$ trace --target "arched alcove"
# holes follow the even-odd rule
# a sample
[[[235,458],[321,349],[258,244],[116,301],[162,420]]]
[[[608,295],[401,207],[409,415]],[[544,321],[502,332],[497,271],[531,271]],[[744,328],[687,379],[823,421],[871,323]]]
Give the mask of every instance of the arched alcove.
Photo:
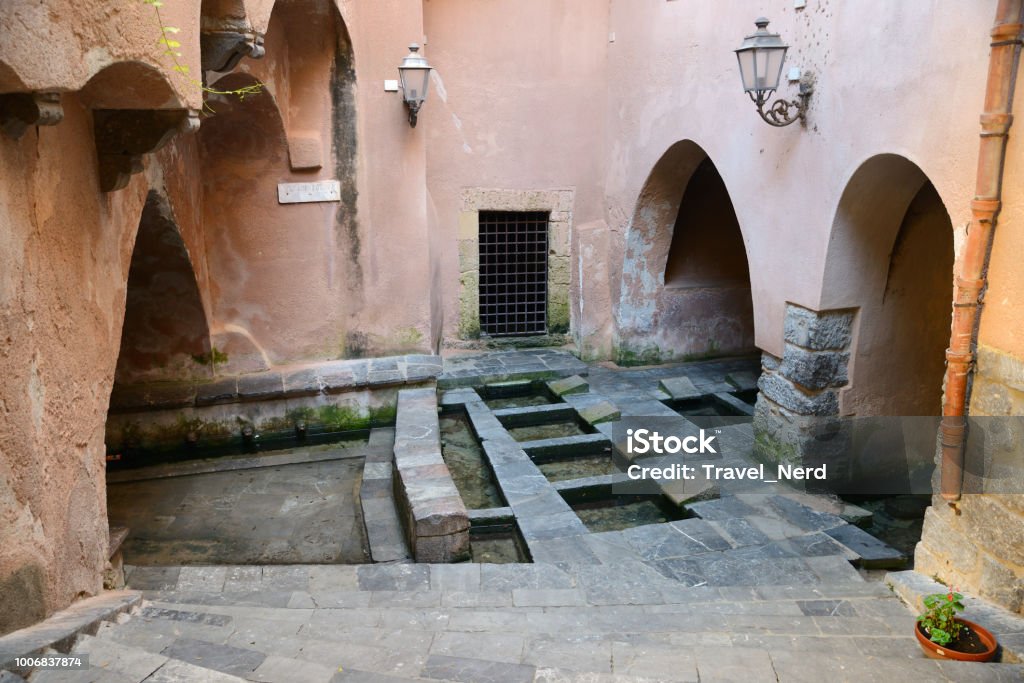
[[[153,381],[188,380],[209,375],[210,338],[208,324],[191,259],[176,225],[168,203],[155,192],[150,192],[143,210],[132,256],[127,286],[125,314],[115,377],[115,387]]]
[[[705,151],[695,143],[686,139],[671,146],[654,166],[641,191],[627,234],[616,320],[616,358],[621,364],[646,363],[736,355],[754,351],[754,325],[748,262],[741,230],[727,189],[720,173]]]
[[[359,233],[356,226],[356,125],[351,42],[338,9],[328,0],[279,0],[271,13],[264,40],[265,56],[259,60],[244,60],[236,71],[211,81],[212,88],[226,92],[260,82],[261,92],[243,97],[212,95],[206,99],[211,111],[197,135],[203,179],[203,217],[211,284],[212,317],[217,321],[212,342],[225,360],[218,370],[228,374],[266,369],[270,364],[336,358],[347,353],[346,326],[361,284]],[[316,183],[315,191],[331,191],[337,182],[340,201],[278,201],[281,184]]]
[[[845,414],[864,416],[932,416],[940,414],[945,350],[949,343],[954,255],[953,232],[949,215],[936,189],[917,165],[900,155],[882,154],[866,160],[851,177],[838,205],[827,256],[822,309],[856,308],[858,313],[847,386],[841,394],[841,411]]]

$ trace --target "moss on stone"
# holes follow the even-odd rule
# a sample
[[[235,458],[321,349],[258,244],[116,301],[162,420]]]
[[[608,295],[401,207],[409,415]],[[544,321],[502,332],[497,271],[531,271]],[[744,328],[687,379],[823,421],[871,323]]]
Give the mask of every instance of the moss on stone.
[[[192,355],[191,358],[198,364],[205,366],[224,364],[229,360],[228,354],[219,350],[214,346],[209,353]]]

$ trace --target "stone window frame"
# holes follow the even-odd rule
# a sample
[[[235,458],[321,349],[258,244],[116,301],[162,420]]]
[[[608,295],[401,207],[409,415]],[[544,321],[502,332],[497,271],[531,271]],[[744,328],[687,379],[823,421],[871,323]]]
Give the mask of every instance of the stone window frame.
[[[480,338],[479,303],[479,212],[484,211],[549,211],[548,236],[548,334],[568,334],[570,327],[569,294],[571,277],[570,258],[575,188],[559,188],[544,190],[519,190],[484,188],[467,188],[463,190],[458,223],[458,240],[460,280],[458,337],[463,340],[474,340]]]

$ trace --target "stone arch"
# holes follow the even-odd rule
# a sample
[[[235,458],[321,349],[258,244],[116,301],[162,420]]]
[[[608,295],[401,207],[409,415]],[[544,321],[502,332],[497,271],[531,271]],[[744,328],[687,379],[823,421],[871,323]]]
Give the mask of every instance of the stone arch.
[[[156,191],[150,191],[141,215],[130,265],[126,294],[125,312],[115,376],[115,393],[120,387],[155,381],[181,381],[210,376],[210,331],[193,264],[168,201]]]
[[[822,294],[822,309],[857,309],[849,372],[849,383],[840,394],[840,411],[844,414],[869,415],[938,415],[940,411],[945,349],[949,344],[954,254],[952,223],[941,198],[924,172],[913,162],[897,154],[879,154],[864,161],[850,178],[837,206],[827,253]]]
[[[743,236],[726,186],[712,160],[698,144],[688,139],[673,144],[655,164],[642,188],[626,234],[621,286],[618,301],[615,357],[621,363],[648,363],[749,353],[754,350],[754,325],[748,262]]]
[[[4,60],[0,60],[0,93],[17,92],[24,91],[26,86],[22,79],[14,68]]]
[[[82,103],[92,109],[139,110],[186,109],[182,96],[168,78],[166,73],[151,65],[140,61],[119,61],[104,67],[91,76],[81,89],[80,96]]]

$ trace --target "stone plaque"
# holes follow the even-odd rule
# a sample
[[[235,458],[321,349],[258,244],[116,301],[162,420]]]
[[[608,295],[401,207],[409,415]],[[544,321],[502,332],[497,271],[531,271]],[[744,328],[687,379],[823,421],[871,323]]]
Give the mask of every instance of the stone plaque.
[[[340,181],[330,180],[305,183],[278,183],[279,204],[321,202],[340,202]]]

